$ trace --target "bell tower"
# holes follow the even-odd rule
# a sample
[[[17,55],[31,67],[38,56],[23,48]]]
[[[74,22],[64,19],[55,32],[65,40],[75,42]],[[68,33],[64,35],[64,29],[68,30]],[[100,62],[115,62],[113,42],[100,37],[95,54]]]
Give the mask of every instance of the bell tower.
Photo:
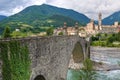
[[[64,26],[63,27],[64,31],[64,35],[68,35],[67,28],[67,24],[68,23],[64,22]]]
[[[75,25],[76,35],[79,35],[79,31],[78,22],[76,22]]]
[[[102,30],[102,14],[100,12],[98,15],[98,30]]]

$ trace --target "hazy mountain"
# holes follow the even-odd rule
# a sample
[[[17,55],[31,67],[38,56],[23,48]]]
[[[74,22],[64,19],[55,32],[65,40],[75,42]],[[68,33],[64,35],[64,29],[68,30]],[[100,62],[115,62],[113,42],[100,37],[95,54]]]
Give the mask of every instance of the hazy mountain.
[[[109,16],[103,19],[102,23],[106,25],[110,25],[114,24],[115,21],[119,21],[120,23],[120,11],[116,12]]]
[[[7,18],[7,16],[1,15],[0,16],[0,21],[6,18]]]

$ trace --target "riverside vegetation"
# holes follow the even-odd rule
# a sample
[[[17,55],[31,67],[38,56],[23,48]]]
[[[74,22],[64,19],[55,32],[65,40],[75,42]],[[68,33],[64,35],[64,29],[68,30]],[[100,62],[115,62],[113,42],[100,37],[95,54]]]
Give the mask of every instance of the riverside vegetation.
[[[108,47],[120,47],[120,32],[116,33],[108,34],[98,34],[94,36],[92,36],[92,41],[91,45],[93,46],[97,46]]]

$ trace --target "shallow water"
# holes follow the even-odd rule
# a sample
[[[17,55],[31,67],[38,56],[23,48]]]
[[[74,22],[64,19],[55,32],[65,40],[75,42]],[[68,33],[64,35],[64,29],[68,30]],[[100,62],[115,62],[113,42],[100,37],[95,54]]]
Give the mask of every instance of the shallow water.
[[[98,62],[101,62],[107,65],[109,65],[108,69],[109,67],[110,69],[112,65],[113,66],[111,70],[112,71],[96,71],[97,75],[97,76],[96,80],[120,80],[120,70],[118,69],[117,69],[119,67],[119,65],[118,63],[120,63],[120,48],[109,48],[95,47],[91,47],[91,60]],[[72,69],[68,70],[67,80],[80,80],[80,71],[78,70],[70,70]],[[116,66],[118,66],[118,67],[116,68]]]
[[[97,72],[97,75],[96,80],[120,80],[120,70],[115,70],[113,71],[101,71]],[[80,72],[75,70],[68,70],[67,80],[80,80]]]
[[[67,79],[68,80],[79,80],[80,73],[78,72],[80,71],[72,70],[68,70]]]

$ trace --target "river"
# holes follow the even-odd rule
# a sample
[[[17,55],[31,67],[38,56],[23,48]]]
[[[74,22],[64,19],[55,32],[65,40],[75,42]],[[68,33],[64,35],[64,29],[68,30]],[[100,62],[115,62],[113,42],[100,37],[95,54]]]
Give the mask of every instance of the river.
[[[94,67],[97,71],[96,70],[97,76],[96,80],[120,80],[120,48],[115,48],[99,47],[91,47],[91,53],[90,57],[91,55],[91,60],[94,61]],[[80,75],[80,70],[75,70],[69,69],[68,72],[67,76],[67,80],[81,80],[79,79]]]

